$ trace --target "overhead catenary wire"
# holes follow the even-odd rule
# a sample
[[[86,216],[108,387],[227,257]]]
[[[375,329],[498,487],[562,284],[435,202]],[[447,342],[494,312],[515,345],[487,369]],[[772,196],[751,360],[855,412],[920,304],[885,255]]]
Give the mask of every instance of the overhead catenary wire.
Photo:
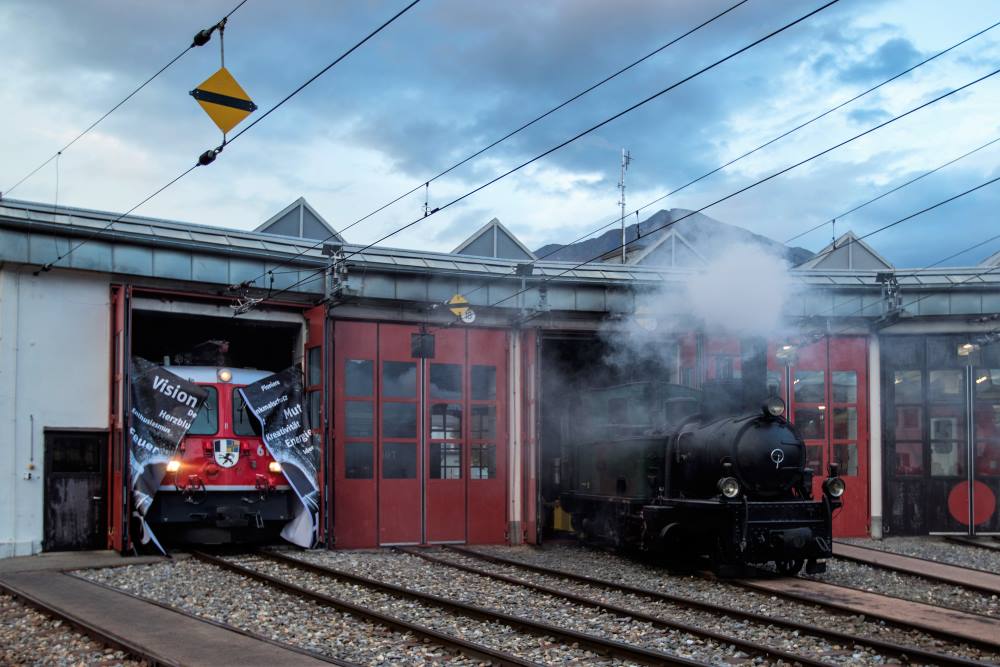
[[[179,181],[200,166],[207,166],[223,148],[219,147],[213,151],[211,149],[201,156],[199,160],[124,213],[113,218],[103,227],[94,231],[81,241],[71,247],[64,253],[58,255],[56,259],[43,265],[40,269],[34,272],[35,275],[51,270],[55,265],[83,246],[108,230],[116,223]],[[422,0],[413,0],[409,4],[389,19],[370,32],[358,42],[272,107],[231,139],[228,143],[232,142],[266,117],[350,54],[384,29]],[[211,159],[205,160],[207,154],[212,154]],[[243,0],[237,8],[248,0]]]
[[[339,230],[341,235],[348,230],[399,202],[423,188],[426,192],[422,211],[425,218],[438,210],[430,208],[428,198],[430,184],[441,178],[544,119],[677,43],[726,15],[750,0],[741,0],[660,46],[572,96],[479,149],[430,178],[399,195]],[[330,236],[302,250],[292,257],[283,261],[278,266],[283,266],[295,261],[306,253],[319,247],[334,237]],[[269,270],[253,279],[255,281],[271,273]]]
[[[867,135],[971,87],[1000,73],[1000,68],[971,81],[920,104],[902,113],[788,166],[684,215],[676,219],[647,231],[646,235],[672,226],[694,215],[756,187]],[[574,265],[543,281],[546,282],[581,268],[612,252],[634,243],[636,239],[632,239],[624,244],[602,251],[601,253]],[[310,274],[305,278],[277,292],[274,297],[310,280],[327,269],[324,268]],[[486,305],[490,307],[498,305],[528,291],[528,288],[516,291],[499,301]],[[350,256],[360,253],[374,245],[374,243],[352,252]],[[480,288],[476,287],[466,294],[470,294]]]
[[[741,48],[723,57],[615,114],[491,179],[486,182],[438,207],[427,216],[422,216],[401,226],[357,250],[353,250],[337,262],[342,262],[415,225],[485,189],[508,176],[572,143],[623,116],[660,97],[668,92],[787,30],[839,2],[839,0],[830,0],[824,4]],[[329,267],[324,267],[275,293],[277,296],[313,279]],[[331,235],[319,243],[326,243],[335,237]]]
[[[54,160],[97,126],[163,73],[177,62],[192,49],[203,45],[208,42],[212,31],[239,10],[248,0],[242,0],[232,9],[215,26],[199,31],[190,45],[187,46],[152,75],[140,84],[106,112],[94,121],[65,145],[36,167],[30,171],[12,186],[0,194],[0,198],[7,196],[49,163]]]

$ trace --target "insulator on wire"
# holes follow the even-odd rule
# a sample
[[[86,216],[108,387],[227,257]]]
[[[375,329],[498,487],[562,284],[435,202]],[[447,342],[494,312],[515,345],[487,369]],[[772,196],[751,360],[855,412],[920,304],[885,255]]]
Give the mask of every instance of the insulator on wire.
[[[207,150],[199,156],[198,161],[199,165],[204,166],[211,164],[216,158],[216,157],[221,150],[217,148]]]
[[[212,33],[214,32],[216,25],[211,28],[206,28],[196,33],[193,39],[192,46],[200,47],[206,44],[210,41]]]

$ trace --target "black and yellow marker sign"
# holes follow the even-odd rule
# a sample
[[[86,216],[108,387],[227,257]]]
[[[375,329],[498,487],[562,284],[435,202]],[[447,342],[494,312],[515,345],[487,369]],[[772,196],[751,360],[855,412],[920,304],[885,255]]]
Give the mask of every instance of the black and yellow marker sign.
[[[233,128],[254,111],[257,107],[227,69],[223,67],[193,90],[189,92],[224,134]]]

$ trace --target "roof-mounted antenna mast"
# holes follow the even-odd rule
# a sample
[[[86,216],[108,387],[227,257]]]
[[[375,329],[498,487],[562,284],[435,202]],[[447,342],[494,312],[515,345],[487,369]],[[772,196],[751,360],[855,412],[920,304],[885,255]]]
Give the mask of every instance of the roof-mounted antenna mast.
[[[625,214],[626,203],[625,190],[625,176],[631,160],[630,152],[623,148],[622,151],[621,172],[618,187],[620,191],[621,198],[619,203],[621,211],[621,232],[622,236],[621,245],[621,263],[626,265],[626,237]]]

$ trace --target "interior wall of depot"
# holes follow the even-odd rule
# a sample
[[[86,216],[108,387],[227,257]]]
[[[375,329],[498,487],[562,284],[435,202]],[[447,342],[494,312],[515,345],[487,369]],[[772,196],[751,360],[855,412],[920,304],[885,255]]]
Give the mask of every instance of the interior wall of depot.
[[[110,392],[110,289],[107,275],[56,270],[34,277],[30,268],[9,265],[0,268],[0,558],[41,552],[44,516],[44,429],[70,428],[107,429]]]

